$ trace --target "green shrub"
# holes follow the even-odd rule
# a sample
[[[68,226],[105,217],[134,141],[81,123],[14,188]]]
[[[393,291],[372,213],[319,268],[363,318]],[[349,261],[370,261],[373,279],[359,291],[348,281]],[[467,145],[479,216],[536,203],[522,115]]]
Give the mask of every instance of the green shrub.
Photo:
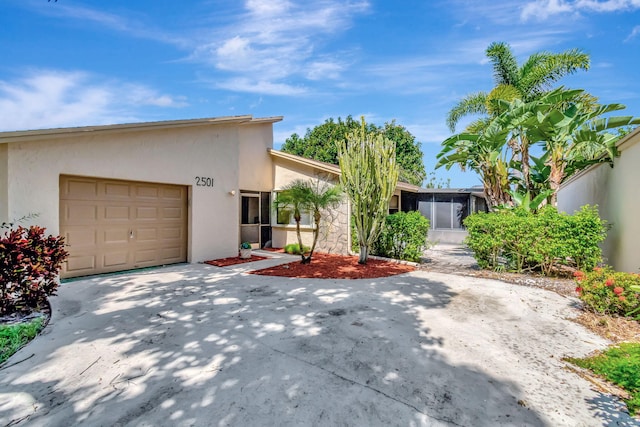
[[[616,272],[610,267],[601,268],[597,267],[593,271],[586,273],[578,271],[574,274],[577,284],[576,291],[587,309],[598,313],[623,316],[634,315],[640,311],[640,291],[637,286],[640,286],[640,275],[632,273]]]
[[[34,338],[43,328],[43,317],[38,317],[26,323],[7,325],[0,325],[0,364],[4,363],[6,360],[28,342]]]
[[[284,251],[289,254],[301,255],[300,247],[298,243],[292,243],[285,246]],[[303,245],[303,249],[305,253],[309,252],[310,251],[310,247],[306,246]]]
[[[427,246],[427,235],[429,228],[429,220],[416,211],[410,212],[399,212],[386,216],[384,224],[380,235],[374,245],[374,253],[379,255],[396,259],[418,262]]]
[[[508,269],[520,272],[524,270],[538,270],[548,275],[563,265],[573,266],[582,269],[590,270],[601,261],[601,250],[598,245],[606,236],[606,223],[599,218],[596,207],[583,206],[581,210],[573,215],[564,214],[549,206],[545,206],[536,213],[520,208],[502,210],[490,213],[476,213],[466,218],[464,224],[468,232],[466,243],[474,253],[475,258],[481,268],[498,269],[506,265]]]
[[[595,356],[582,359],[568,358],[566,360],[583,368],[591,370],[597,374],[602,376],[626,390],[630,395],[630,399],[624,399],[632,416],[640,412],[640,343],[623,343],[618,346],[610,348],[604,352]]]
[[[33,226],[27,229],[20,226],[16,229],[7,231],[0,239],[0,314],[6,314],[31,308],[39,307],[49,295],[54,295],[58,286],[57,277],[59,271],[68,254],[64,248],[64,238],[57,236],[44,236],[45,228]]]

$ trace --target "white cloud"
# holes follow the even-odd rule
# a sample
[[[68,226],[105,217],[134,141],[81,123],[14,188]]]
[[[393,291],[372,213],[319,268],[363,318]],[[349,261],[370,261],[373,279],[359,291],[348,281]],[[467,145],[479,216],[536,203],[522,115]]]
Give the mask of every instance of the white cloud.
[[[340,78],[341,72],[345,69],[344,65],[337,62],[328,60],[324,61],[314,61],[309,63],[307,72],[306,76],[309,80],[336,79]]]
[[[343,61],[321,56],[322,44],[334,37],[336,33],[348,30],[355,16],[368,10],[369,4],[365,1],[345,3],[335,0],[327,0],[320,2],[249,0],[244,3],[245,12],[234,18],[231,24],[210,35],[194,49],[190,59],[210,65],[219,71],[228,73],[232,76],[218,86],[232,90],[281,95],[298,95],[305,91],[300,84],[294,85],[292,81],[339,79],[346,65]],[[277,92],[281,87],[284,92]]]
[[[594,0],[536,0],[526,4],[522,9],[521,15],[521,19],[525,21],[531,18],[535,18],[539,20],[545,20],[551,16],[563,13],[571,13],[590,12],[601,13],[621,11],[632,11],[640,8],[640,0],[606,0],[602,1]]]
[[[259,16],[275,16],[280,15],[287,12],[287,11],[292,5],[289,1],[275,0],[248,0],[246,3],[246,7],[250,12],[255,14]]]
[[[116,123],[135,120],[140,107],[148,106],[165,107],[177,107],[186,105],[185,100],[158,93],[154,90],[143,85],[111,81],[98,81],[88,73],[80,72],[65,72],[49,70],[38,70],[27,73],[25,77],[10,81],[0,81],[0,109],[3,113],[0,117],[0,130],[5,131]]]
[[[632,40],[634,38],[640,34],[640,25],[636,25],[638,26],[635,26],[625,40],[625,42]]]
[[[43,7],[41,3],[32,1],[28,3],[33,11],[44,14],[64,19],[73,19],[82,23],[92,25],[96,24],[109,29],[120,32],[129,34],[136,37],[153,40],[185,47],[189,44],[188,38],[150,27],[139,21],[120,15],[81,6],[65,4],[64,2],[58,2],[52,7]]]

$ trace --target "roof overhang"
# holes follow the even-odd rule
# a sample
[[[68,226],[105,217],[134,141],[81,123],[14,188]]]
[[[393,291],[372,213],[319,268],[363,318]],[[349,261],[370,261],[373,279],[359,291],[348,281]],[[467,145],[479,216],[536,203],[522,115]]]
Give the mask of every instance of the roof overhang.
[[[180,120],[148,122],[90,126],[17,131],[0,132],[0,143],[4,143],[48,139],[53,138],[81,136],[93,133],[110,133],[164,129],[231,124],[241,125],[245,125],[265,123],[274,123],[282,120],[282,116],[259,118],[254,118],[250,115],[243,115],[241,116],[234,116]]]
[[[341,175],[341,171],[340,167],[336,165],[307,158],[299,156],[273,149],[268,149],[268,150],[272,157],[283,159],[302,165],[308,166],[323,172],[338,176]],[[421,188],[415,185],[399,181],[396,186],[396,189],[413,192],[418,192]]]

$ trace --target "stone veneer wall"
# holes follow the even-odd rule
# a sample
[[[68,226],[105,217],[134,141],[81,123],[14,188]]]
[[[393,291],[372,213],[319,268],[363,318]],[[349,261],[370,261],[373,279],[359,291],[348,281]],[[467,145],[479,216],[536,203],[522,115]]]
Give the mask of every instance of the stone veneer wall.
[[[350,238],[349,206],[346,195],[343,195],[343,201],[338,208],[323,212],[323,217],[320,224],[320,231],[316,248],[319,252],[333,253],[345,255],[349,254]]]

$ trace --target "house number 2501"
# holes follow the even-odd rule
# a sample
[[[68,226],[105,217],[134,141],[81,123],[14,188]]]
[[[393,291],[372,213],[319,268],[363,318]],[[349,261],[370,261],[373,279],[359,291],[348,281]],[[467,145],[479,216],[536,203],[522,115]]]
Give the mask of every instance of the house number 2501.
[[[210,177],[206,177],[196,176],[196,186],[203,187],[213,187],[214,183],[214,179]]]

